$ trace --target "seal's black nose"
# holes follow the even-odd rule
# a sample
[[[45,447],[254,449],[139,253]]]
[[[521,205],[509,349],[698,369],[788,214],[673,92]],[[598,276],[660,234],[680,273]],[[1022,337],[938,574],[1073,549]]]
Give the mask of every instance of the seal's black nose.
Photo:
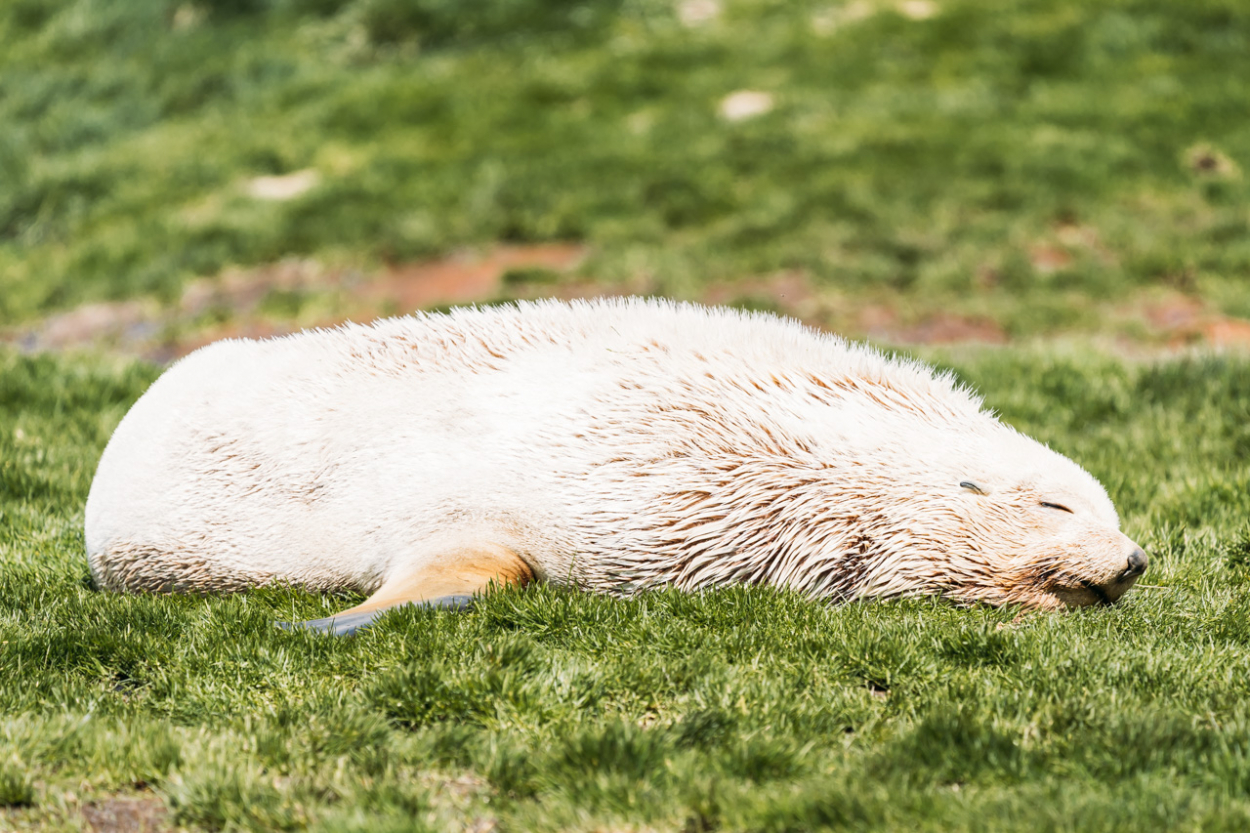
[[[1129,578],[1138,576],[1145,572],[1148,562],[1148,558],[1146,554],[1142,549],[1138,548],[1128,555],[1127,568],[1122,577]]]

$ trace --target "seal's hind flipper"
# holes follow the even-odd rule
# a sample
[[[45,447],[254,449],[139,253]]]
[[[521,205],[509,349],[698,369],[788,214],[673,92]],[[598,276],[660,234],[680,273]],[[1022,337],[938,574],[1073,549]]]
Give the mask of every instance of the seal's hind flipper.
[[[420,565],[393,575],[362,604],[326,618],[294,623],[279,623],[280,627],[292,629],[305,628],[338,635],[348,635],[368,626],[389,609],[411,604],[459,610],[470,606],[474,595],[486,590],[491,584],[527,584],[534,576],[527,564],[511,550],[491,544],[455,549],[426,560]]]

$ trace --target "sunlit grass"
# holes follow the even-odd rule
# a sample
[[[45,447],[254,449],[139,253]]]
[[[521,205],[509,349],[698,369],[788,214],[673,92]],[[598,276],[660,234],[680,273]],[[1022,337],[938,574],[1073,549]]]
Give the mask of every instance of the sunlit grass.
[[[80,528],[83,502],[97,457],[115,422],[156,373],[147,366],[5,355],[0,363],[0,747],[0,819],[57,828],[75,823],[75,803],[145,785],[190,829],[457,830],[466,820],[495,819],[504,830],[681,829],[754,830],[867,829],[1045,830],[1238,829],[1249,820],[1250,573],[1245,557],[1250,499],[1250,363],[1229,357],[1128,365],[1103,357],[1017,351],[964,351],[950,363],[1008,420],[1083,463],[1107,485],[1129,531],[1152,553],[1150,572],[1121,605],[1060,615],[953,606],[932,600],[830,607],[766,589],[731,589],[699,595],[661,593],[623,601],[541,587],[497,594],[467,613],[399,611],[357,637],[337,639],[273,628],[274,621],[327,615],[350,601],[275,589],[222,598],[118,596],[90,590]]]
[[[798,276],[814,297],[808,318],[856,330],[861,309],[878,303],[910,322],[936,311],[992,320],[1007,336],[1111,332],[1136,338],[1144,304],[1193,302],[1203,315],[1250,316],[1250,7],[1238,0],[1069,0],[702,3],[703,19],[669,0],[126,0],[3,0],[0,12],[0,329],[90,301],[144,297],[172,303],[190,280],[299,255],[356,272],[498,243],[579,242],[590,252],[575,274],[517,272],[501,282],[502,295],[553,292],[561,280],[786,310],[768,280]],[[89,357],[31,357],[0,349],[0,829],[81,830],[84,802],[142,793],[188,830],[499,831],[1114,830],[1246,830],[1250,813],[1250,362],[1232,355],[1130,363],[1095,351],[1079,336],[1046,347],[935,352],[1010,422],[1080,462],[1104,483],[1152,565],[1138,587],[1114,608],[1016,618],[1016,609],[961,609],[933,600],[829,607],[761,588],[616,600],[539,587],[493,595],[469,613],[401,611],[353,639],[276,630],[273,621],[323,617],[352,603],[278,588],[225,597],[122,597],[92,591],[83,552],[82,508],[98,456],[118,420],[159,371],[147,365]],[[338,307],[314,291],[273,291],[258,303],[258,316],[316,322]],[[297,174],[310,186],[286,201],[256,198],[255,177]],[[760,92],[754,117],[726,119],[726,96]]]

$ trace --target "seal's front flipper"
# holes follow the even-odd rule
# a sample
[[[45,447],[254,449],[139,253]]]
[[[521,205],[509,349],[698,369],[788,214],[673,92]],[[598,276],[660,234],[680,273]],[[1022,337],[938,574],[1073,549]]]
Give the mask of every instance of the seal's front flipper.
[[[384,615],[391,607],[373,610],[353,612],[348,611],[325,618],[291,623],[279,622],[278,627],[289,630],[305,629],[342,636],[354,634],[358,630],[369,626],[376,620]],[[462,610],[472,607],[473,597],[468,595],[455,595],[419,602],[410,603],[425,607]]]
[[[387,610],[404,605],[415,604],[460,610],[471,605],[473,596],[487,589],[492,583],[525,585],[534,577],[527,563],[510,550],[492,544],[450,550],[411,568],[394,573],[372,596],[360,605],[327,618],[280,625],[289,628],[306,628],[339,635],[347,635],[369,625]]]

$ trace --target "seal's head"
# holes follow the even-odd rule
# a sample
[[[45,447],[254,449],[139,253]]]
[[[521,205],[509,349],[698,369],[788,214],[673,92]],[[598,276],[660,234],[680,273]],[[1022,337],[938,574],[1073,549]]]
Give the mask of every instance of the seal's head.
[[[1037,610],[1110,603],[1120,598],[1146,569],[1147,555],[1119,530],[1118,516],[1102,485],[1075,462],[997,420],[971,395],[940,378],[931,390],[862,384],[831,402],[814,396],[787,403],[789,423],[776,419],[762,428],[710,409],[679,409],[680,418],[697,421],[695,429],[671,432],[703,443],[644,462],[632,460],[620,466],[622,492],[639,476],[672,483],[659,500],[615,520],[622,538],[606,539],[612,553],[602,556],[615,587],[671,584],[688,589],[738,582],[780,585],[832,600],[938,595],[962,603],[1016,604]]]
[[[765,318],[734,318],[716,315],[716,329],[701,330],[690,318],[668,325],[679,336],[653,336],[640,347],[613,349],[620,373],[597,397],[576,437],[590,449],[590,463],[576,476],[578,559],[565,570],[583,585],[618,594],[667,585],[689,590],[739,583],[781,586],[833,601],[936,594],[963,603],[1017,604],[1039,610],[1113,602],[1125,593],[1147,566],[1145,553],[1119,531],[1119,519],[1102,485],[1073,461],[1003,423],[949,373]]]
[[[896,481],[882,491],[900,497],[888,511],[875,547],[881,554],[856,595],[889,595],[934,592],[960,601],[1023,605],[1036,610],[1115,603],[1146,570],[1148,555],[1119,530],[1119,518],[1103,487],[1076,463],[995,420],[990,430],[945,438],[918,455],[926,464],[899,467],[909,482]]]

